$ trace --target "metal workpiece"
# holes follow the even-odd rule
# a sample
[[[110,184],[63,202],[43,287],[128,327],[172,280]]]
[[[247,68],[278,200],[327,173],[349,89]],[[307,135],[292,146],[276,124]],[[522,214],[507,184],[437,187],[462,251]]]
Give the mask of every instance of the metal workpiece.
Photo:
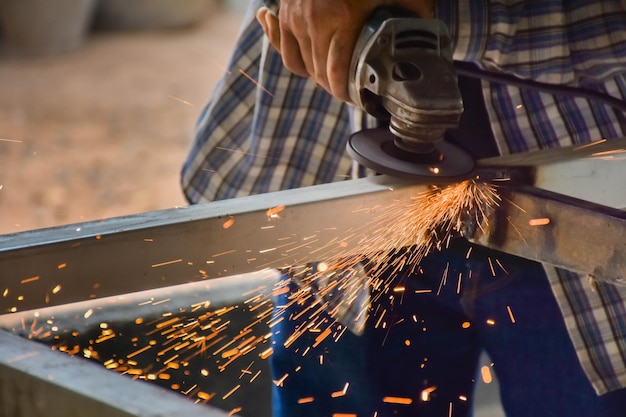
[[[626,175],[626,138],[617,138],[609,140],[599,140],[588,144],[540,150],[481,159],[476,161],[477,171],[492,170],[506,172],[510,169],[516,171],[523,170],[530,174],[526,179],[527,184],[540,188],[575,197],[616,208],[626,208],[626,193],[623,186]]]
[[[239,306],[223,316],[225,321],[233,321],[220,334],[231,340],[236,338],[244,327],[255,321],[258,313],[242,307],[244,294],[270,292],[278,278],[278,271],[264,271],[116,296],[22,312],[0,315],[0,327],[14,333],[0,332],[0,417],[111,416],[171,416],[178,412],[191,416],[224,416],[241,407],[240,416],[271,416],[271,379],[268,361],[255,359],[255,384],[241,379],[241,367],[234,366],[218,371],[218,364],[208,354],[189,360],[189,365],[177,370],[170,368],[164,371],[157,352],[167,347],[166,336],[152,333],[157,323],[177,317],[187,323],[224,307]],[[143,376],[110,364],[148,346],[149,341],[155,341],[158,348],[135,355],[133,369],[145,370]],[[99,341],[103,322],[115,337],[107,341]],[[257,335],[269,332],[267,324],[259,323],[254,331]],[[223,398],[237,384],[242,384],[236,395]],[[194,310],[198,303],[207,307]],[[185,369],[192,373],[183,377]],[[195,385],[193,392],[186,391]],[[152,370],[154,379],[148,375]],[[143,322],[137,325],[137,318]]]
[[[499,193],[502,200],[498,208],[491,210],[486,220],[478,227],[465,229],[465,235],[471,242],[528,259],[534,260],[575,272],[588,275],[596,281],[622,285],[626,285],[626,212],[575,198],[532,187],[501,187]]]
[[[152,384],[126,378],[105,369],[101,365],[51,350],[48,346],[33,342],[0,329],[0,417],[56,417],[79,416],[102,417],[162,417],[178,415],[189,417],[224,417],[229,414],[207,405],[200,406],[172,391],[156,387]]]
[[[389,244],[375,237],[377,230],[398,227],[397,217],[389,213],[399,207],[414,207],[421,201],[414,198],[432,189],[430,185],[384,176],[376,176],[153,212],[0,236],[0,313],[20,311],[253,272],[328,259],[356,250],[366,241],[369,250],[389,250]],[[479,238],[468,234],[474,241],[506,251],[564,267],[587,257],[597,256],[592,267],[574,269],[596,275],[598,279],[617,281],[621,261],[616,251],[611,258],[602,250],[620,251],[619,239],[626,234],[620,213],[605,207],[626,208],[624,140],[614,140],[562,150],[544,152],[534,155],[477,161],[480,172],[495,170],[496,174],[521,167],[530,167],[535,175],[529,180],[537,188],[567,194],[580,200],[549,194],[528,193],[517,181],[493,181],[506,194],[501,207],[496,209],[496,216],[509,216],[510,220],[497,225],[501,228],[508,227],[509,233],[499,229]],[[548,226],[527,227],[528,220],[539,217],[551,219]],[[506,205],[522,198],[526,199],[517,206],[528,205],[527,213]],[[545,212],[538,213],[531,211],[545,206]],[[545,233],[554,229],[556,237]],[[506,188],[507,183],[515,183],[515,187]],[[584,245],[596,238],[598,243]]]
[[[385,208],[397,201],[407,201],[429,187],[384,177],[340,182],[172,209],[15,234],[0,236],[0,312],[5,313],[62,304],[244,273],[326,259],[355,246],[375,221],[378,226],[395,221],[391,216],[385,216]]]

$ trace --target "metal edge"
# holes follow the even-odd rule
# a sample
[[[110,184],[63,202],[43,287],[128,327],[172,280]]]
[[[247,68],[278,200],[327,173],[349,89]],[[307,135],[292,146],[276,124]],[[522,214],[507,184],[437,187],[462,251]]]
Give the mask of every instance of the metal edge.
[[[173,392],[108,371],[101,366],[83,359],[50,350],[48,346],[36,343],[4,331],[0,329],[0,417],[64,417],[70,415],[88,415],[92,417],[123,417],[140,416],[163,417],[177,415],[184,415],[188,417],[224,417],[229,414],[208,405],[197,405]]]

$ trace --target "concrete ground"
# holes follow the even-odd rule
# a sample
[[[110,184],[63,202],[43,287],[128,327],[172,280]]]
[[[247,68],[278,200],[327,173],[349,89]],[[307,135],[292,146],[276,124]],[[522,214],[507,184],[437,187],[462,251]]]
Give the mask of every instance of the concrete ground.
[[[0,234],[168,208],[185,204],[179,185],[179,171],[187,153],[195,121],[209,94],[225,69],[244,12],[228,7],[224,7],[207,16],[200,25],[187,29],[139,32],[92,32],[83,47],[75,52],[55,56],[32,58],[14,58],[5,54],[0,56]]]

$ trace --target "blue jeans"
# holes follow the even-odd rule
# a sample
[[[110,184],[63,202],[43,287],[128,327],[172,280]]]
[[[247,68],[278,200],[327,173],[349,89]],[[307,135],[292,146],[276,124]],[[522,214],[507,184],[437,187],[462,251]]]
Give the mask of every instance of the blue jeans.
[[[484,348],[493,360],[492,370],[499,379],[503,406],[508,417],[545,417],[582,416],[623,417],[626,413],[626,389],[598,397],[582,371],[542,267],[537,263],[474,246],[468,259],[469,242],[457,238],[443,251],[431,253],[421,264],[421,272],[393,277],[396,283],[407,289],[400,295],[390,290],[380,296],[372,308],[373,313],[386,312],[383,320],[370,319],[359,337],[347,331],[336,341],[330,336],[313,348],[319,333],[308,331],[286,349],[283,343],[305,319],[291,320],[306,305],[293,305],[283,321],[272,329],[273,354],[270,359],[273,379],[282,382],[273,389],[274,416],[332,416],[336,414],[351,414],[359,416],[449,416],[461,417],[471,415],[473,389],[477,379],[477,361]],[[286,305],[289,294],[282,294],[276,304]]]

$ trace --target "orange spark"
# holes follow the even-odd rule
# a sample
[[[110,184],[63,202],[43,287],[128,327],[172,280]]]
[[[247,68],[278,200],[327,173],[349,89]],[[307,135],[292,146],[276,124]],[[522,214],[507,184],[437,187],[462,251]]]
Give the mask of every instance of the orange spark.
[[[495,277],[496,275],[492,260],[491,261],[491,257],[488,257],[488,261],[490,269],[492,276],[494,276]]]
[[[213,259],[214,258],[226,255],[232,253],[236,252],[236,249],[231,250],[227,251],[212,255]],[[209,261],[206,262],[209,263]]]
[[[330,327],[328,328],[326,328],[321,334],[317,336],[313,345],[314,349],[316,347],[325,339],[331,334],[331,330]]]
[[[420,396],[421,401],[426,402],[430,401],[430,397],[432,392],[433,392],[438,388],[435,386],[430,386],[432,387],[425,388],[425,389],[421,391]]]
[[[284,382],[290,374],[286,373],[279,379],[272,382],[278,387],[282,387]]]
[[[548,218],[537,218],[529,220],[529,225],[532,226],[544,226],[550,224],[550,219]]]
[[[607,151],[599,152],[592,154],[592,156],[597,157],[604,157],[616,155],[626,152],[626,149],[614,149],[616,150],[611,150]]]
[[[597,140],[593,142],[575,147],[574,150],[576,151],[588,148],[602,143],[606,142],[606,139],[602,138],[604,139]]]
[[[238,72],[245,77],[251,81],[264,91],[266,93],[272,97],[274,97],[274,95],[268,90],[264,87],[260,85],[260,83],[244,71],[245,70],[239,69]]]
[[[383,402],[387,403],[396,404],[408,405],[413,403],[413,401],[411,398],[387,396],[383,398]]]
[[[516,322],[513,314],[511,309],[509,305],[507,305],[507,309],[511,322],[514,323]]]
[[[267,359],[273,352],[273,347],[272,349],[271,347],[267,349],[259,354],[259,355],[261,358],[262,359]]]
[[[165,266],[182,262],[182,259],[175,259],[177,260],[173,260],[155,264],[150,265],[154,268]]]
[[[346,383],[343,388],[342,390],[331,393],[331,398],[337,398],[346,395],[349,385],[349,383]]]
[[[282,286],[284,287],[280,287],[272,291],[272,296],[277,296],[279,295],[288,293],[290,290],[288,286]]]
[[[489,366],[482,366],[481,369],[481,376],[484,383],[489,384],[493,381],[493,380]]]
[[[304,404],[314,402],[314,397],[306,397],[298,399],[297,403],[300,404]]]
[[[189,102],[174,96],[170,95],[167,96],[172,99],[180,102],[186,105],[193,106],[193,104]]]
[[[127,355],[127,359],[129,359],[138,355],[146,351],[152,347],[153,346],[148,345],[134,352]]]
[[[234,217],[231,216],[229,219],[222,224],[223,229],[228,229],[232,226],[234,225],[235,221]]]
[[[20,281],[21,284],[25,284],[27,283],[34,282],[40,279],[40,277],[38,276],[32,276],[34,277],[27,278]],[[4,291],[8,292],[8,289]]]
[[[210,394],[200,391],[197,394],[198,398],[202,399],[203,400],[208,401],[216,394]]]
[[[224,400],[228,398],[230,396],[242,386],[240,385],[236,385],[232,390],[225,394],[222,398]]]
[[[271,208],[266,211],[266,216],[269,218],[274,218],[287,207],[283,206],[285,205],[281,205],[276,207]]]

